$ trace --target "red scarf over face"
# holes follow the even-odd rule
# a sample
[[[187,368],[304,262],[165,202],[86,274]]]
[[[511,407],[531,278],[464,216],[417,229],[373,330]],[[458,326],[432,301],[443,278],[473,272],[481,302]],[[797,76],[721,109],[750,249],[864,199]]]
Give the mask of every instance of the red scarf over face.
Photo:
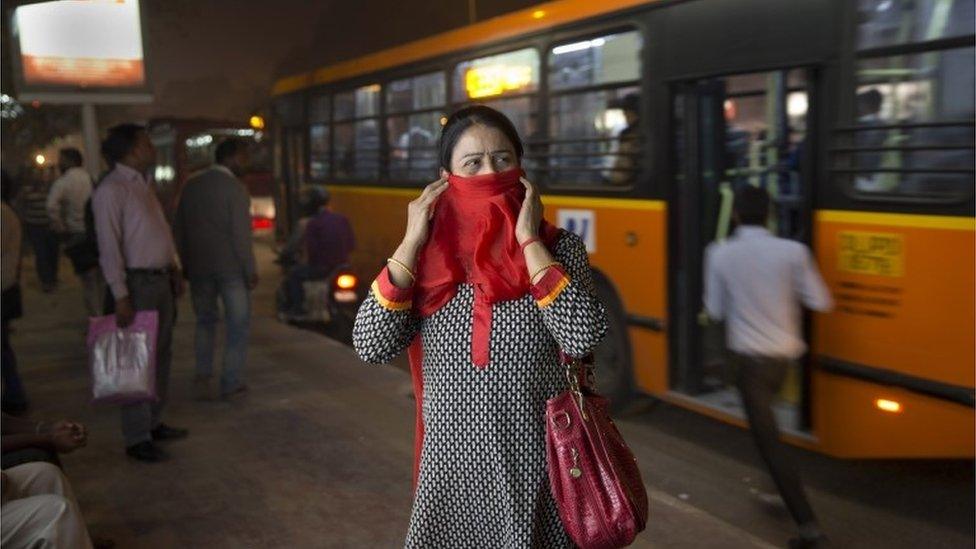
[[[515,227],[525,194],[525,188],[520,181],[522,171],[517,168],[503,172],[470,177],[449,175],[449,187],[439,197],[435,206],[429,240],[418,256],[414,301],[416,310],[423,316],[429,316],[453,298],[460,283],[469,283],[474,287],[475,297],[472,331],[472,362],[482,368],[488,365],[491,318],[491,304],[520,298],[527,294],[531,283],[522,251],[515,235]],[[558,239],[559,229],[543,220],[540,226],[540,238],[548,248]]]

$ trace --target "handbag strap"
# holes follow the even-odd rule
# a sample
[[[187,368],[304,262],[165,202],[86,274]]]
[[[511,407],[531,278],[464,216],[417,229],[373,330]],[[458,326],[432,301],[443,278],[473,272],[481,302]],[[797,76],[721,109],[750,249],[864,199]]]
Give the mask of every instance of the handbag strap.
[[[593,373],[593,355],[590,354],[582,358],[576,358],[571,356],[560,350],[560,360],[565,369],[569,390],[572,394],[584,421],[588,420],[588,416],[584,402],[584,392],[595,392],[595,383]]]

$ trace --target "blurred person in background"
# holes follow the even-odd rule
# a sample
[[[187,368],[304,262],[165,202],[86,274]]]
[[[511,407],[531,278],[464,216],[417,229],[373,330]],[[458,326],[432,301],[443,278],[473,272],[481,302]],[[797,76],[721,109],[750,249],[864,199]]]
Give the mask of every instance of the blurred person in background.
[[[93,546],[79,507],[68,480],[57,466],[44,462],[32,462],[5,469],[0,474],[0,509],[3,519],[0,523],[0,545],[9,549],[20,548],[85,549]]]
[[[250,323],[250,292],[259,283],[252,241],[249,193],[239,178],[246,172],[250,162],[247,141],[229,137],[216,147],[214,166],[189,178],[182,191],[174,221],[175,240],[186,276],[189,281],[194,311],[197,319],[195,337],[196,370],[195,387],[198,398],[208,398],[214,359],[216,328],[219,316],[218,299],[222,302],[226,327],[225,347],[219,388],[222,399],[247,391],[242,375],[246,360],[247,342]]]
[[[0,255],[0,277],[2,277],[2,296],[0,296],[0,319],[2,319],[2,356],[0,365],[3,383],[2,406],[3,412],[15,415],[24,413],[28,408],[29,402],[17,368],[16,356],[11,345],[11,321],[22,316],[22,301],[20,284],[22,232],[20,222],[10,203],[13,183],[5,169],[0,174],[0,222],[2,226],[0,230]]]
[[[337,268],[348,262],[349,255],[355,247],[355,241],[351,225],[346,217],[329,209],[330,196],[326,188],[318,188],[316,192],[310,194],[310,207],[316,212],[305,225],[303,236],[306,263],[294,265],[289,272],[286,281],[286,314],[298,317],[304,315],[304,282],[326,278]]]
[[[626,125],[611,143],[610,155],[608,159],[610,164],[603,172],[604,178],[610,183],[616,185],[624,185],[634,182],[637,176],[636,171],[639,165],[640,144],[639,139],[640,103],[638,94],[629,94],[610,102],[607,109],[620,109],[624,114]]]
[[[57,288],[58,280],[59,254],[60,243],[58,234],[52,229],[47,207],[47,200],[51,186],[45,171],[39,169],[30,176],[16,198],[18,212],[35,255],[35,267],[42,290],[46,293],[52,292]]]
[[[730,360],[754,440],[788,510],[799,527],[799,537],[791,540],[790,547],[816,548],[825,546],[826,540],[805,493],[799,473],[786,445],[781,440],[772,404],[786,377],[788,370],[806,351],[802,330],[802,306],[818,311],[828,311],[832,306],[832,300],[809,249],[799,242],[774,236],[765,228],[769,217],[770,194],[763,188],[747,185],[737,191],[734,201],[733,215],[737,228],[729,239],[710,248],[705,257],[705,308],[710,318],[726,321],[726,340]]]
[[[3,414],[2,419],[2,434],[0,434],[0,445],[2,445],[2,468],[5,469],[30,462],[45,461],[61,467],[58,455],[69,453],[87,444],[88,430],[82,423],[66,420],[53,421],[35,421]]]
[[[97,252],[87,237],[85,222],[85,210],[93,188],[91,177],[83,167],[83,157],[80,151],[74,148],[65,148],[60,151],[58,165],[61,175],[52,185],[47,199],[46,206],[53,232],[59,234],[64,246],[65,253],[71,261],[75,272],[82,281],[85,305],[89,316],[100,316],[103,312],[103,305],[105,289],[104,279],[98,266]]]

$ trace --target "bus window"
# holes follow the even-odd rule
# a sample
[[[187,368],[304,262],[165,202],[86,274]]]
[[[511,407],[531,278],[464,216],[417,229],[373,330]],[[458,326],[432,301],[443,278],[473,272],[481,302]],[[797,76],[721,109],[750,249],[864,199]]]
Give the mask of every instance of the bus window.
[[[868,49],[904,43],[914,43],[939,39],[971,35],[976,31],[976,4],[971,0],[858,0],[858,18],[859,22],[857,40],[858,49]]]
[[[533,144],[533,148],[545,157],[546,181],[551,186],[631,185],[636,178],[641,156],[639,128],[640,112],[639,82],[641,71],[642,38],[637,30],[559,44],[550,50],[548,82],[551,92],[549,100],[549,140],[547,144]],[[592,91],[593,86],[601,86],[600,90]]]
[[[974,0],[918,0],[910,2],[860,0],[859,5],[858,45],[862,50],[882,46],[902,46],[905,52],[893,56],[890,51],[874,54],[869,50],[859,54],[855,66],[853,127],[842,132],[840,145],[835,147],[832,170],[841,175],[842,184],[854,196],[860,198],[931,201],[962,200],[972,196],[974,154],[972,133],[976,83],[974,47],[953,47],[940,43],[929,45],[933,40],[974,34]]]
[[[387,86],[387,114],[393,114],[386,119],[389,153],[388,173],[391,179],[406,181],[429,181],[437,177],[438,167],[436,147],[440,129],[445,119],[446,79],[443,71],[390,82]]]
[[[530,48],[515,51],[462,62],[457,65],[454,72],[454,94],[453,98],[455,103],[487,102],[498,97],[523,94],[538,91],[540,57],[536,49]]]
[[[391,179],[411,181],[436,179],[438,171],[437,141],[444,116],[443,110],[403,116],[396,116],[387,118],[387,133],[389,140],[389,175]]]
[[[330,157],[331,135],[329,123],[331,116],[331,108],[330,97],[326,95],[311,98],[309,105],[309,167],[308,171],[310,179],[317,181],[327,178],[330,173],[331,161]]]
[[[380,142],[378,121],[380,85],[376,84],[361,87],[349,92],[336,94],[334,99],[335,119],[347,121],[335,125],[334,146],[336,177],[347,179],[369,179],[378,177],[379,171]]]
[[[443,107],[446,99],[446,80],[443,72],[435,72],[429,74],[393,81],[387,85],[387,113],[398,113]]]

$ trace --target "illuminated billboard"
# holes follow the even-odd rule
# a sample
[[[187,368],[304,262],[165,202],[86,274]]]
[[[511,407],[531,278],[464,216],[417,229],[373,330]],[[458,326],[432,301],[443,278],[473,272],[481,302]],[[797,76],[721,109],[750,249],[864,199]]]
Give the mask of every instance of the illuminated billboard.
[[[20,6],[14,10],[12,23],[20,71],[18,77],[25,90],[74,91],[89,89],[105,90],[145,88],[146,82],[139,0],[62,0]]]

